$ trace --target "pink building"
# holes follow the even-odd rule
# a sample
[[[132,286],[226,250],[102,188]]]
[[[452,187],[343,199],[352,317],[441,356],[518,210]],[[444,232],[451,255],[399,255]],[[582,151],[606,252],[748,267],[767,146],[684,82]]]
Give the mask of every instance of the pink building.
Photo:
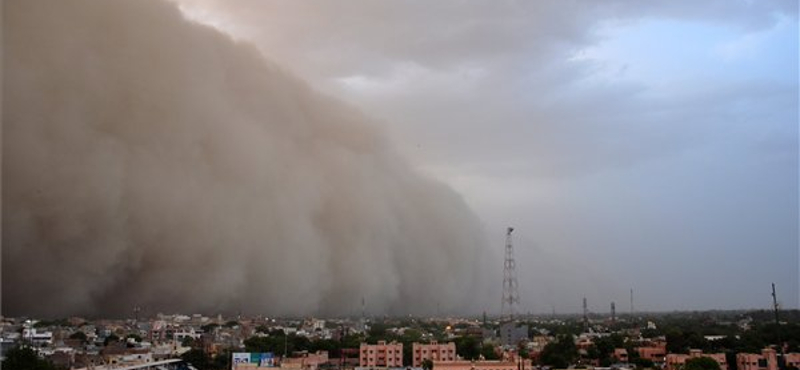
[[[519,370],[517,362],[507,361],[450,361],[448,362],[434,361],[433,368],[437,370]],[[533,369],[529,361],[525,363],[525,370],[529,370]]]
[[[403,347],[401,343],[393,342],[387,344],[385,341],[379,341],[377,345],[372,345],[365,343],[361,343],[360,348],[359,365],[362,367],[403,367]]]
[[[742,353],[736,354],[737,368],[739,370],[777,370],[777,355],[775,350],[770,348],[763,349],[761,354]]]
[[[412,343],[412,367],[421,367],[424,360],[428,360],[444,362],[456,361],[456,350],[455,343],[451,342],[444,344],[439,344],[434,340],[430,344]]]
[[[684,365],[686,361],[693,358],[706,357],[713,359],[719,364],[721,370],[728,370],[728,368],[725,353],[705,354],[700,350],[690,350],[690,354],[666,354],[666,370],[678,370]]]
[[[666,342],[652,342],[649,346],[639,347],[636,348],[640,358],[650,360],[656,363],[664,363],[667,350],[666,352]]]
[[[789,353],[785,354],[785,363],[787,367],[792,366],[796,368],[800,368],[800,353]]]

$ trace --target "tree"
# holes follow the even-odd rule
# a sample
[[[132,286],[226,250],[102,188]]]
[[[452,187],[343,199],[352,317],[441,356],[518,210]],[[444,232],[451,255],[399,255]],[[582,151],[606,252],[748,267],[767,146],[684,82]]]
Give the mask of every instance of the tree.
[[[212,362],[212,369],[226,370],[232,368],[230,363],[231,359],[231,349],[227,349],[219,353],[215,356]]]
[[[1,368],[4,370],[55,370],[56,368],[51,362],[40,358],[32,348],[28,347],[15,347],[6,351],[6,357],[2,362]]]
[[[454,338],[454,342],[456,346],[456,351],[459,356],[467,360],[474,360],[478,358],[481,353],[481,349],[479,340],[474,337],[468,336]]]
[[[557,368],[565,368],[574,362],[578,356],[577,348],[574,343],[574,339],[572,335],[566,334],[568,335],[559,335],[556,340],[546,345],[540,355],[540,361],[542,364]]]
[[[713,359],[709,357],[698,357],[689,359],[685,362],[683,370],[720,370],[720,366],[718,362]]]
[[[483,356],[485,360],[497,360],[500,358],[497,353],[496,354],[495,347],[491,344],[484,344],[481,349],[481,355]]]
[[[120,340],[120,338],[114,334],[111,334],[104,339],[104,346],[108,346],[110,342],[116,342]]]
[[[184,336],[186,337],[183,337],[181,344],[184,347],[194,347],[196,343],[196,342],[193,337],[188,336]]]
[[[210,356],[204,351],[200,349],[192,349],[181,355],[182,360],[190,364],[199,370],[208,370],[212,369],[212,366]]]
[[[653,368],[655,365],[653,361],[645,358],[636,357],[631,359],[631,363],[632,363],[639,369]]]
[[[84,343],[87,342],[87,336],[84,332],[80,331],[76,331],[76,332],[71,334],[69,337],[69,339],[77,339],[82,340],[80,341]]]
[[[425,370],[433,370],[433,361],[429,359],[425,359],[422,363],[422,368]]]

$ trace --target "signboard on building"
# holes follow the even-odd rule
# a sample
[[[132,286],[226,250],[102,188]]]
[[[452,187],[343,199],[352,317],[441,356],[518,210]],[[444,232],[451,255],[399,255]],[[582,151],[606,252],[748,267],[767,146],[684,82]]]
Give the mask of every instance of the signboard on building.
[[[250,353],[233,353],[232,356],[232,363],[233,365],[245,363],[250,363]]]
[[[266,353],[256,353],[242,352],[232,353],[232,364],[234,369],[236,369],[237,365],[244,364],[250,365],[247,368],[253,368],[256,366],[260,368],[265,367],[275,367],[275,359],[273,353],[270,352]]]
[[[273,353],[260,353],[260,357],[259,366],[262,367],[274,367],[275,365],[274,357]]]

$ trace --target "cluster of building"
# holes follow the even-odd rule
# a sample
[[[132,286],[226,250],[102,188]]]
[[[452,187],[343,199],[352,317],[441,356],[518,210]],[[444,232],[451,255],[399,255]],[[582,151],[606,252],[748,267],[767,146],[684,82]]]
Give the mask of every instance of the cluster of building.
[[[665,340],[657,340],[636,348],[637,353],[640,358],[652,361],[658,367],[667,370],[682,370],[688,360],[703,357],[711,359],[718,363],[721,370],[730,370],[726,353],[706,353],[698,349],[692,349],[687,353],[668,353]],[[772,348],[765,348],[759,353],[736,353],[736,370],[779,370],[779,357],[777,351]],[[800,368],[800,353],[789,353],[781,355],[786,366]],[[614,352],[614,358],[622,363],[628,363],[629,355],[625,348],[616,348]]]
[[[532,330],[527,326],[511,322],[489,325],[474,320],[454,319],[436,324],[446,328],[436,334],[416,327],[420,340],[410,343],[410,352],[401,342],[379,341],[375,343],[361,343],[359,347],[337,350],[337,358],[324,351],[313,352],[299,351],[284,358],[270,353],[243,353],[245,339],[260,336],[269,336],[275,331],[307,338],[311,341],[341,339],[347,334],[362,334],[366,337],[369,324],[364,320],[321,320],[317,319],[281,320],[258,317],[226,321],[221,317],[208,317],[200,315],[158,315],[154,318],[143,320],[88,320],[73,318],[56,323],[6,318],[0,320],[0,354],[9,348],[21,344],[32,346],[43,357],[64,368],[105,370],[144,364],[154,364],[178,358],[192,348],[202,349],[205,354],[231,356],[232,370],[275,368],[291,370],[319,370],[344,368],[358,370],[387,369],[420,370],[432,367],[438,370],[518,370],[533,369],[545,347],[556,338],[541,326]],[[707,357],[719,363],[721,370],[733,369],[724,353],[704,353],[697,349],[684,354],[668,352],[665,337],[645,339],[634,333],[620,332],[637,344],[633,347],[615,348],[612,355],[618,369],[634,368],[632,358],[651,360],[655,367],[666,370],[681,370],[689,359]],[[737,370],[778,370],[779,355],[773,348],[766,348],[760,353],[740,353],[735,356]],[[598,339],[611,333],[606,331],[588,331],[576,337],[574,342],[579,354],[578,365],[600,368],[600,361],[587,355]],[[482,346],[493,350],[493,360],[482,358],[470,360],[459,357],[455,340],[470,337]],[[782,356],[787,366],[800,367],[800,353],[789,353]],[[412,327],[397,326],[386,329],[394,337],[400,337]]]
[[[23,345],[34,348],[41,357],[51,361],[58,367],[72,369],[93,369],[100,370],[154,363],[177,358],[193,348],[201,348],[212,356],[227,350],[243,348],[245,339],[261,334],[257,329],[279,330],[306,337],[312,340],[329,339],[340,334],[342,330],[358,331],[359,323],[335,323],[334,329],[323,320],[314,319],[298,320],[279,320],[260,317],[226,321],[221,316],[211,317],[200,315],[158,315],[154,318],[139,320],[98,320],[92,321],[80,318],[72,318],[51,323],[42,321],[8,318],[0,319],[0,358],[12,347]],[[316,368],[316,364],[328,362],[327,354],[300,354],[298,358],[286,359],[280,364],[284,367],[294,369],[305,369]]]

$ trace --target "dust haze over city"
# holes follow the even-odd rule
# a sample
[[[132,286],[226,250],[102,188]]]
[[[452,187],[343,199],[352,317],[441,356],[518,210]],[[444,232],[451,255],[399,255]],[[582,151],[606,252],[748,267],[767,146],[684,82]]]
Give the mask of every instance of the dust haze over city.
[[[61,1],[15,0],[3,2],[2,303],[3,315],[66,316],[127,316],[135,306],[154,312],[241,313],[292,316],[315,315],[412,315],[500,313],[506,226],[512,226],[522,312],[580,312],[582,296],[603,312],[610,301],[625,302],[635,289],[637,310],[651,311],[766,308],[771,302],[770,283],[780,287],[782,307],[798,308],[798,2],[789,1],[630,2],[392,1],[287,2],[235,0]]]

